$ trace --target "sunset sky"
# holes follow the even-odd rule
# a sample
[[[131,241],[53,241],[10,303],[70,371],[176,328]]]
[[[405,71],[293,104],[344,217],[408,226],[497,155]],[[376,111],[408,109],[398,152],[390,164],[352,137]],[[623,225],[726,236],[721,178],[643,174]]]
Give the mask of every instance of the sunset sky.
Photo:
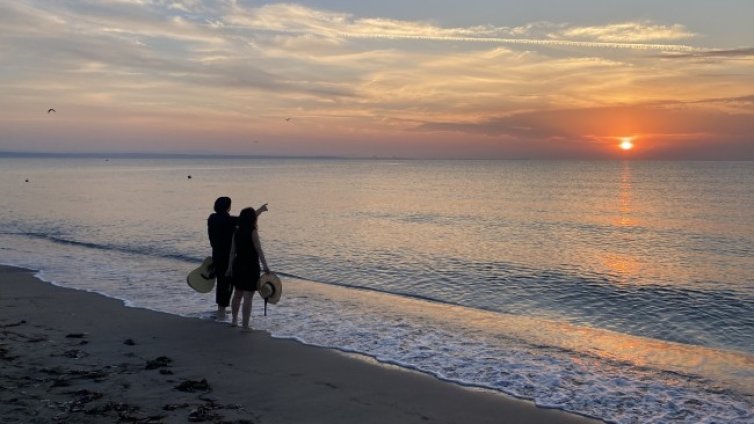
[[[206,153],[264,155],[386,156],[440,158],[569,158],[754,159],[754,1],[746,0],[467,0],[383,0],[372,2],[329,0],[291,2],[178,0],[42,1],[0,0],[0,151]],[[633,149],[619,148],[628,139]]]

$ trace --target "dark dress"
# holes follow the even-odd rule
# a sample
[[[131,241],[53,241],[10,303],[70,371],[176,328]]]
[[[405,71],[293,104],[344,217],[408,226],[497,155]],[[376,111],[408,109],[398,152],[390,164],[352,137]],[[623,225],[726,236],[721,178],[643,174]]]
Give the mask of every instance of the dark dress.
[[[225,276],[226,271],[228,267],[232,240],[234,232],[238,222],[238,217],[232,216],[225,212],[211,214],[208,219],[208,233],[212,250],[213,263],[215,268],[216,276],[216,303],[222,307],[228,307],[233,288],[230,278]]]
[[[232,267],[233,275],[232,281],[233,285],[237,290],[252,291],[256,290],[256,286],[260,276],[261,272],[259,255],[253,244],[252,237],[248,235],[244,236],[236,233],[235,239],[236,257],[235,261]]]

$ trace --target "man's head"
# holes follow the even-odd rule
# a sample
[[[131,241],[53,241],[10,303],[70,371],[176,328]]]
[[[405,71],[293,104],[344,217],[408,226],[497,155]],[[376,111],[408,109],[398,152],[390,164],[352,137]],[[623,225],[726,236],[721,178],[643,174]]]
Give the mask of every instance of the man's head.
[[[214,211],[217,213],[227,212],[230,210],[231,206],[231,199],[228,197],[222,196],[224,197],[221,197],[217,198],[214,204]]]

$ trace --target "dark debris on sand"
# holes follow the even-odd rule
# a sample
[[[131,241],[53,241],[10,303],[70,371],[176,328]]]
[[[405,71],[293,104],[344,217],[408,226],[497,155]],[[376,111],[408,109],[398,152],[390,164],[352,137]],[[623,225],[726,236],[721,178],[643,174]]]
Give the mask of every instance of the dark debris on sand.
[[[187,403],[182,403],[178,404],[168,404],[164,405],[162,409],[166,411],[173,411],[179,409],[187,408],[191,405]]]
[[[169,367],[173,361],[171,358],[164,356],[160,356],[153,360],[148,360],[144,368],[148,370],[155,369],[165,367]]]
[[[0,322],[0,423],[132,423],[205,422],[216,424],[247,424],[256,422],[256,416],[235,404],[221,404],[205,396],[213,390],[206,379],[194,380],[181,376],[179,384],[169,379],[154,379],[154,375],[146,370],[158,369],[161,374],[170,375],[174,373],[170,368],[175,360],[163,355],[147,361],[114,362],[94,352],[101,352],[101,344],[83,332],[67,333],[63,331],[39,334],[39,328],[22,321]],[[73,347],[85,342],[98,348],[88,352]],[[131,338],[122,343],[131,346],[137,345]],[[138,345],[132,352],[134,358],[138,357]]]
[[[19,358],[21,356],[17,355],[14,355],[10,353],[10,349],[0,345],[0,360],[7,361],[13,361]]]
[[[177,390],[185,392],[207,392],[211,391],[211,387],[205,378],[200,381],[190,380],[186,380],[182,382],[178,385],[174,387]]]
[[[221,416],[214,412],[215,408],[209,405],[200,405],[199,407],[193,410],[189,413],[188,418],[189,422],[200,422],[213,421],[217,420],[221,418]]]
[[[77,349],[72,349],[62,353],[62,357],[63,356],[67,358],[78,359],[88,356],[88,353],[85,352]]]
[[[27,323],[27,321],[25,320],[21,320],[13,323],[0,325],[0,328],[7,328],[20,326]]]
[[[75,396],[75,399],[71,401],[69,407],[68,412],[76,412],[83,411],[85,405],[91,402],[101,398],[104,396],[102,393],[90,391],[85,389],[81,390],[69,392],[66,393]]]

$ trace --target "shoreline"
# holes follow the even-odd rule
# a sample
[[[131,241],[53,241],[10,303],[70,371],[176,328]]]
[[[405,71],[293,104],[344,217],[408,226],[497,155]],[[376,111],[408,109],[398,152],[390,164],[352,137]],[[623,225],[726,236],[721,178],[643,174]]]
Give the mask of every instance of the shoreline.
[[[484,423],[488,422],[545,423],[597,423],[602,422],[559,410],[538,407],[531,402],[487,390],[464,387],[419,372],[373,362],[342,352],[303,344],[293,340],[274,338],[261,331],[243,332],[220,323],[125,306],[123,302],[99,294],[56,286],[33,277],[33,271],[0,265],[0,362],[4,363],[0,377],[0,409],[3,422],[46,422],[56,419],[71,419],[80,422],[99,422],[104,419],[143,422],[211,422],[264,423],[441,422]]]

